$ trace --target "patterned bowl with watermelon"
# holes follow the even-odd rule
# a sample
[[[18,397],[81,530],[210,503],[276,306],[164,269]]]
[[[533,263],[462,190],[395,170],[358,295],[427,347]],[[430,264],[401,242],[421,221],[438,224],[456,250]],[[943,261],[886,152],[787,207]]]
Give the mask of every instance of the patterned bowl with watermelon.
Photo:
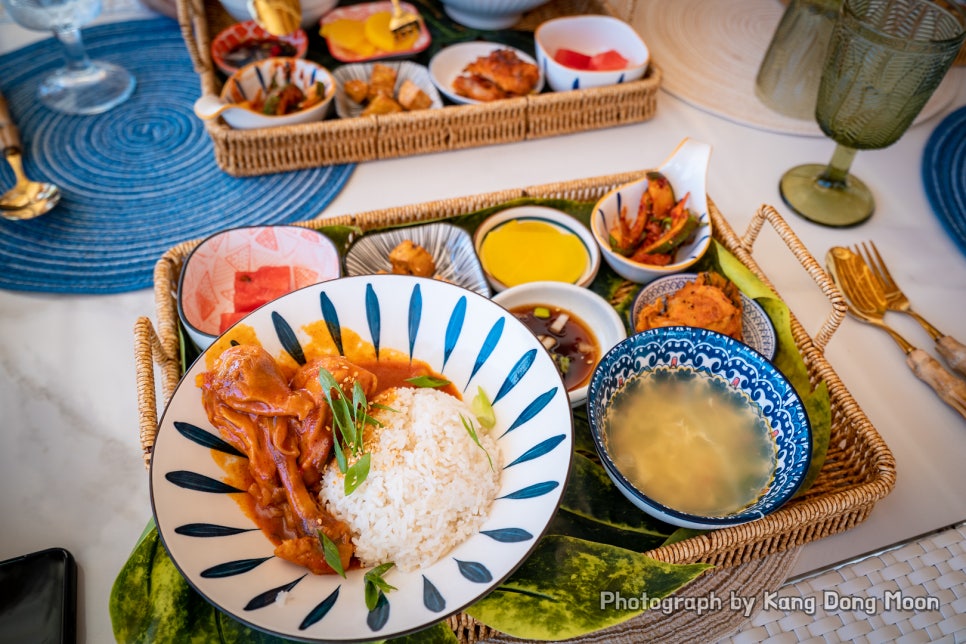
[[[555,18],[541,23],[534,34],[536,58],[550,88],[555,91],[563,91],[585,89],[629,82],[641,79],[647,70],[650,60],[649,51],[643,40],[629,24],[617,18],[601,15],[577,15]]]
[[[179,317],[194,344],[201,350],[205,349],[221,334],[252,311],[292,291],[341,276],[341,263],[336,245],[321,233],[304,227],[283,225],[239,227],[216,233],[202,241],[187,258],[180,277],[177,299]]]

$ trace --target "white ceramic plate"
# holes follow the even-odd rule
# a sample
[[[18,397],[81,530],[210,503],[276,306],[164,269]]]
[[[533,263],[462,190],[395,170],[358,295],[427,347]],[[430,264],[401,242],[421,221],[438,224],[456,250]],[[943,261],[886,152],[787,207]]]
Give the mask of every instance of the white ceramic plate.
[[[365,608],[362,568],[348,571],[346,580],[336,575],[317,575],[273,555],[274,546],[238,506],[212,453],[228,447],[207,419],[195,378],[206,369],[207,351],[193,364],[177,388],[161,420],[152,459],[150,477],[152,506],[161,539],[178,569],[200,594],[220,609],[251,627],[279,636],[307,640],[352,641],[386,639],[431,625],[477,601],[510,575],[537,544],[559,503],[569,472],[573,442],[573,425],[568,397],[553,362],[530,331],[497,303],[468,290],[433,279],[394,275],[344,277],[292,292],[253,312],[245,321],[272,356],[297,355],[308,338],[304,326],[323,320],[333,338],[350,328],[374,346],[395,349],[425,362],[456,385],[468,401],[481,386],[492,399],[497,424],[490,432],[501,448],[503,463],[499,492],[481,529],[431,566],[412,573],[390,570],[384,579],[396,587],[372,613]]]
[[[455,103],[470,104],[479,104],[479,101],[456,94],[453,88],[453,81],[462,74],[465,67],[478,58],[487,56],[496,49],[511,49],[521,60],[537,65],[533,57],[518,49],[498,43],[478,41],[473,41],[452,45],[438,52],[431,60],[429,64],[429,72],[433,82],[442,94]],[[544,85],[544,75],[541,69],[537,85],[531,93],[536,94],[542,90]]]
[[[352,243],[344,255],[345,274],[349,276],[391,272],[392,268],[388,255],[398,244],[407,239],[424,248],[432,255],[437,269],[437,275],[443,280],[474,291],[486,297],[490,296],[490,289],[469,235],[465,230],[448,223],[438,222],[365,234]]]
[[[349,118],[359,116],[365,108],[365,104],[359,104],[352,100],[345,94],[344,87],[345,82],[355,79],[369,81],[374,63],[356,63],[339,66],[333,73],[336,83],[335,107],[339,118]],[[424,66],[408,61],[382,61],[382,65],[395,68],[397,72],[396,93],[405,80],[409,79],[427,94],[432,100],[432,105],[430,109],[443,107],[442,100],[429,75],[428,69]]]
[[[743,342],[770,360],[774,357],[777,346],[776,334],[770,319],[759,304],[742,293],[742,332]],[[630,327],[634,330],[636,317],[644,306],[651,304],[661,297],[666,297],[674,294],[688,283],[697,279],[697,273],[680,273],[656,279],[648,284],[638,293],[628,314]]]

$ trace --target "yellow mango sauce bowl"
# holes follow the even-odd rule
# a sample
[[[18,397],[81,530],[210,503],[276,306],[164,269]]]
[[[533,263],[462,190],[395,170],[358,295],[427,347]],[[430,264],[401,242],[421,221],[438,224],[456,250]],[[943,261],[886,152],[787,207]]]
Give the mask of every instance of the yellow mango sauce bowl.
[[[496,293],[516,285],[538,281],[557,281],[585,287],[592,282],[600,266],[600,250],[589,229],[578,220],[562,211],[542,206],[521,206],[496,213],[484,221],[478,228],[474,237],[474,245],[487,278]]]

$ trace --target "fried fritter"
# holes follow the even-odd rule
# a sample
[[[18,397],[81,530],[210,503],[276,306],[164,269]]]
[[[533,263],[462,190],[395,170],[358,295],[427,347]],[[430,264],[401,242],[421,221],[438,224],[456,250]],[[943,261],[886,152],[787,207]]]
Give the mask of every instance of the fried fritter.
[[[390,252],[389,257],[393,273],[398,274],[412,275],[422,277],[434,277],[436,270],[436,266],[431,254],[424,248],[407,239],[402,241]]]
[[[472,76],[479,76],[492,82],[509,95],[522,96],[530,93],[535,87],[539,79],[539,69],[536,65],[522,60],[511,49],[498,49],[491,52],[488,56],[478,58],[467,65],[463,72]]]
[[[711,271],[700,273],[695,280],[686,284],[679,290],[670,296],[659,298],[654,302],[642,308],[635,320],[635,331],[640,332],[653,328],[679,325],[704,328],[722,333],[740,341],[742,340],[742,317],[743,305],[738,288],[729,280],[720,274]]]

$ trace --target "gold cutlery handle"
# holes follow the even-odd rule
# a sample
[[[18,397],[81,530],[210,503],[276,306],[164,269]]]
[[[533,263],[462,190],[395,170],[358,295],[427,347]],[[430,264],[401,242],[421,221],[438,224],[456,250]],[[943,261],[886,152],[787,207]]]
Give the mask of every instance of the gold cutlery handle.
[[[20,149],[21,145],[19,130],[15,124],[10,114],[5,98],[0,94],[0,153],[4,153],[11,148]]]
[[[907,355],[906,362],[918,378],[927,384],[951,407],[966,420],[966,382],[948,371],[935,359],[921,349],[915,349]]]
[[[966,377],[966,346],[950,336],[943,336],[936,339],[936,348],[940,355],[951,368]]]

